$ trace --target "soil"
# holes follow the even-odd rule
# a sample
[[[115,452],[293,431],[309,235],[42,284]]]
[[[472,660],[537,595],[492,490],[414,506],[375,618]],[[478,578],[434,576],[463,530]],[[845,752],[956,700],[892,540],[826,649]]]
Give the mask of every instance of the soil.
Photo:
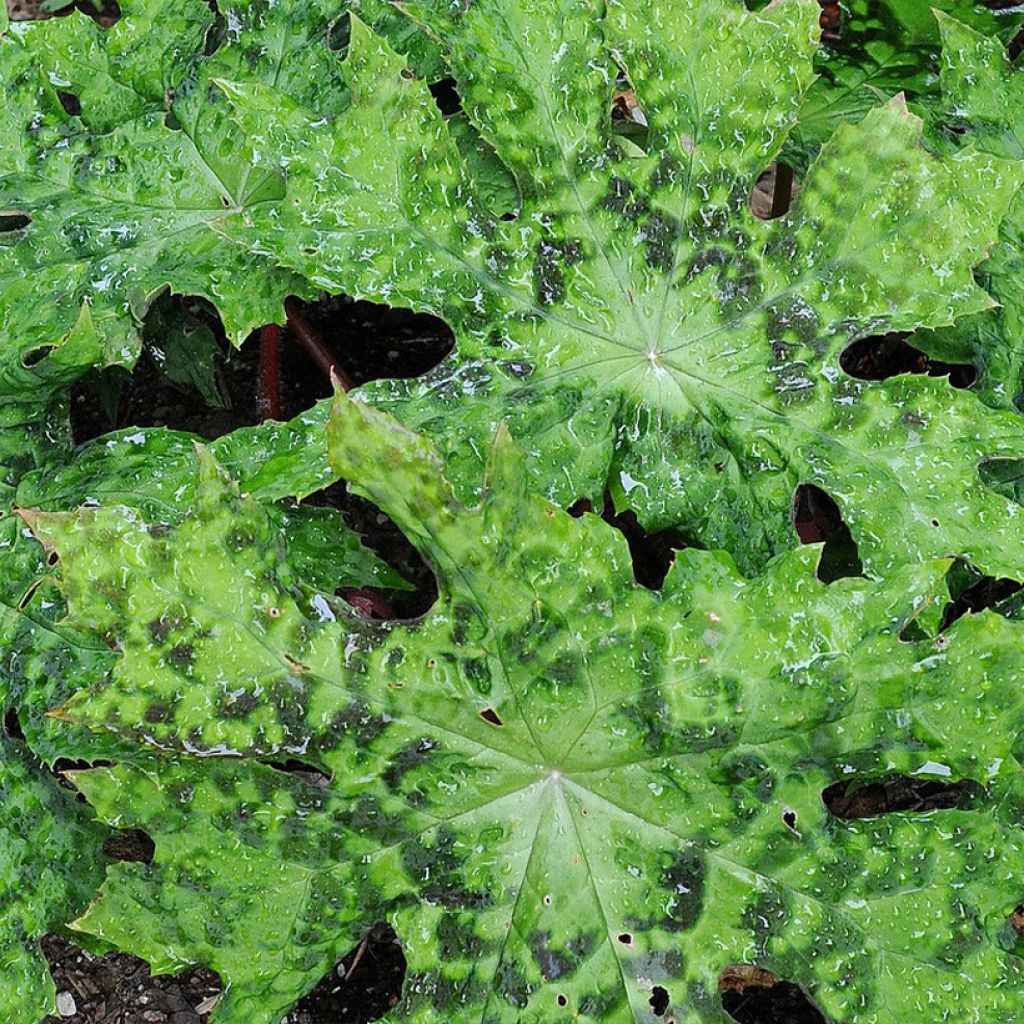
[[[195,969],[177,977],[166,976],[152,977],[146,962],[119,953],[98,957],[82,950],[66,939],[56,935],[47,935],[41,943],[56,985],[60,1015],[45,1017],[43,1024],[189,1024],[207,1024],[213,999],[220,991],[219,979],[211,972]]]
[[[770,972],[751,964],[734,964],[724,969],[719,980],[719,991],[724,1009],[739,1024],[828,1024],[827,1019],[798,986],[780,979]]]

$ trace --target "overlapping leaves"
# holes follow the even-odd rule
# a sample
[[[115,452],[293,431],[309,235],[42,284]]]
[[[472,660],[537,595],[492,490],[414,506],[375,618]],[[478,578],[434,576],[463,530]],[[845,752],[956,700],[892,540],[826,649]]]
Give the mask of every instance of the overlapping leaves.
[[[1020,166],[967,149],[940,160],[922,148],[920,123],[896,100],[853,126],[841,126],[810,168],[792,212],[771,224],[756,221],[746,205],[751,187],[787,138],[810,77],[818,6],[792,1],[747,14],[731,3],[617,5],[604,13],[580,3],[474,4],[467,10],[406,5],[441,40],[470,117],[515,175],[524,198],[511,220],[483,207],[427,90],[381,40],[354,26],[345,72],[353,99],[343,118],[318,128],[312,115],[263,87],[226,84],[248,134],[263,133],[288,170],[285,200],[224,220],[225,233],[329,288],[430,309],[455,326],[458,350],[426,381],[372,384],[366,396],[428,430],[447,447],[460,493],[472,494],[480,479],[480,452],[500,419],[519,437],[543,488],[564,505],[609,486],[650,524],[673,524],[706,546],[727,548],[749,569],[795,541],[788,518],[796,485],[811,480],[837,497],[868,568],[967,549],[987,570],[1010,569],[1006,542],[985,541],[978,523],[1016,537],[1015,509],[980,483],[978,461],[1018,449],[1017,422],[931,380],[905,379],[867,385],[843,374],[838,357],[849,341],[878,332],[942,324],[992,304],[972,278],[1020,181]],[[619,70],[624,71],[649,124],[646,153],[618,142],[607,113]]]
[[[828,587],[815,580],[813,548],[774,560],[761,580],[745,581],[726,556],[687,551],[658,594],[635,585],[624,541],[595,515],[576,520],[539,498],[507,433],[494,441],[483,502],[473,509],[458,502],[430,444],[384,415],[339,396],[329,428],[332,463],[393,517],[437,569],[441,597],[419,622],[372,626],[342,613],[328,621],[303,604],[262,510],[205,457],[195,518],[155,530],[135,512],[113,508],[29,516],[34,531],[59,554],[72,622],[111,640],[122,653],[108,680],[66,704],[63,716],[166,748],[278,758],[297,754],[331,774],[328,788],[245,763],[102,769],[75,778],[108,822],[144,826],[158,842],[154,865],[119,867],[80,926],[168,968],[199,961],[215,967],[229,984],[219,1021],[272,1021],[380,916],[401,934],[410,968],[400,1020],[507,1021],[572,1013],[579,1021],[650,1021],[653,985],[667,989],[675,1021],[716,1019],[716,975],[728,962],[754,960],[805,986],[836,1020],[868,1021],[958,1012],[994,1022],[1020,999],[1020,966],[1007,917],[1021,897],[1020,779],[1011,724],[1020,712],[1019,625],[988,613],[961,621],[942,639],[901,644],[898,634],[940,596],[946,561],[896,573],[882,585],[848,579]],[[832,782],[895,771],[976,779],[987,798],[976,807],[854,823],[830,818],[820,794]]]
[[[946,84],[972,143],[940,159],[923,148],[921,126],[897,100],[826,140],[809,95],[817,5],[789,0],[750,14],[723,0],[600,6],[582,0],[361,7],[407,58],[330,3],[185,5],[130,2],[111,32],[77,18],[13,29],[0,46],[0,68],[13,97],[1,113],[3,501],[51,510],[24,516],[61,559],[50,567],[17,520],[2,518],[1,703],[17,702],[33,754],[122,761],[75,777],[107,824],[145,826],[158,841],[154,864],[117,867],[78,927],[170,970],[205,962],[227,981],[218,1022],[273,1021],[380,916],[401,933],[411,970],[397,1021],[655,1020],[667,996],[674,1021],[716,1020],[718,971],[731,961],[753,961],[801,984],[837,1022],[955,1016],[995,1023],[1015,1015],[1022,985],[1019,942],[1006,917],[1020,900],[1019,625],[989,614],[965,618],[937,638],[949,553],[1019,575],[1019,377],[1012,211],[983,278],[1007,308],[970,318],[928,343],[984,365],[979,401],[929,379],[865,385],[842,376],[837,356],[850,341],[881,331],[941,327],[992,304],[972,278],[1020,181],[1011,70],[994,45],[946,21]],[[71,454],[55,393],[89,366],[135,359],[140,317],[166,285],[216,301],[234,338],[279,315],[282,295],[323,287],[437,311],[457,328],[459,351],[426,382],[370,385],[364,396],[428,430],[432,442],[341,398],[331,423],[332,471],[323,456],[323,411],[234,434],[197,453],[185,434],[126,431]],[[96,886],[99,828],[36,771],[22,745],[0,740],[0,871],[6,883],[0,996],[13,1019],[32,1024],[52,994],[33,939],[81,910]],[[836,494],[875,581],[816,581],[813,549],[777,557],[751,581],[724,555],[686,551],[658,595],[635,587],[623,541],[594,516],[573,521],[555,506],[610,487],[652,523],[670,523],[752,571],[789,545],[792,488],[810,479]],[[320,511],[281,506],[342,474],[391,514],[437,569],[442,597],[421,622],[371,626],[330,596],[339,579],[402,585]],[[820,801],[824,786],[892,773],[974,780],[975,803],[926,815],[841,822]],[[801,140],[825,143],[788,217],[762,225],[746,209],[751,184],[792,133],[801,107],[810,120]],[[647,135],[624,141],[607,120],[612,92],[629,84],[648,121]],[[466,109],[446,122],[410,68],[440,76],[442,50]],[[301,756],[330,777],[320,786],[252,761]],[[972,325],[997,324],[975,344]]]

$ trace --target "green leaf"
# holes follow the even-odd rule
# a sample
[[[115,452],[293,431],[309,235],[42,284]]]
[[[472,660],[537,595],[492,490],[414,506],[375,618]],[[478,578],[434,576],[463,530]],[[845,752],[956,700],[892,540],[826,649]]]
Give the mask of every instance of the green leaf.
[[[322,622],[302,605],[262,509],[205,459],[196,515],[164,532],[122,509],[35,515],[32,528],[59,554],[72,623],[113,637],[122,655],[108,682],[71,700],[62,714],[130,737],[205,753],[298,754],[330,775],[329,787],[237,761],[78,773],[76,782],[108,823],[144,827],[158,843],[154,864],[115,867],[99,900],[77,926],[170,969],[201,962],[219,970],[228,987],[215,1022],[272,1022],[380,917],[400,934],[409,966],[404,1002],[389,1019],[424,1023],[553,1020],[654,1022],[653,985],[667,989],[676,1022],[726,1021],[714,987],[722,967],[751,960],[804,987],[837,1023],[953,1016],[994,1024],[1014,1015],[1024,978],[1007,917],[1022,896],[1021,779],[1013,724],[1021,713],[1020,625],[988,613],[962,619],[942,638],[902,643],[897,636],[941,588],[949,560],[896,570],[882,583],[847,578],[827,587],[815,578],[816,547],[778,557],[759,580],[744,580],[727,555],[685,550],[659,594],[637,586],[624,539],[594,514],[574,519],[539,497],[506,431],[494,439],[482,504],[470,509],[458,501],[430,442],[365,404],[338,395],[329,427],[330,461],[355,489],[387,511],[436,569],[440,594],[435,608],[419,622],[373,625],[351,616]],[[825,786],[895,773],[974,780],[985,792],[970,807],[857,821],[835,819],[821,801]]]
[[[999,243],[981,269],[980,279],[1002,307],[964,320],[949,328],[919,334],[914,340],[926,353],[954,361],[973,362],[981,374],[973,390],[985,404],[1018,412],[1024,407],[1024,191],[1020,192],[1000,228]],[[998,156],[1024,160],[1024,117],[1020,111],[1024,96],[1024,75],[1016,72],[1000,42],[979,33],[949,17],[942,17],[939,22],[943,39],[942,84],[946,97],[947,114],[964,132],[965,139]]]
[[[228,209],[239,210],[283,194],[279,172],[253,171],[254,145],[228,120],[223,105],[205,101],[218,94],[210,76],[227,71],[234,77],[273,82],[279,88],[306,87],[298,94],[313,102],[317,49],[301,31],[284,32],[312,13],[322,35],[328,27],[319,4],[251,5],[245,21],[229,6],[226,39],[211,59],[203,55],[213,14],[202,0],[176,5],[169,22],[166,6],[154,0],[130,0],[116,26],[107,30],[80,16],[20,24],[0,42],[0,76],[8,88],[0,152],[0,205],[16,230],[4,232],[0,284],[6,297],[0,321],[6,338],[0,349],[0,397],[19,397],[27,390],[68,383],[92,365],[132,364],[139,348],[139,325],[152,300],[170,286],[176,292],[206,297],[218,306],[230,336],[239,342],[254,328],[279,317],[283,295],[309,291],[303,280],[225,241],[213,228]],[[61,94],[76,97],[81,113],[69,112]],[[75,335],[83,316],[91,328],[85,340]],[[288,73],[301,61],[307,62],[305,78]],[[261,47],[259,31],[265,20],[267,44]],[[292,13],[266,18],[267,12],[281,8]],[[319,98],[328,103],[336,101],[325,88]]]
[[[206,322],[179,303],[172,302],[169,295],[164,295],[151,307],[144,323],[143,337],[158,368],[167,379],[183,388],[192,388],[200,394],[207,406],[221,409],[225,403],[217,377],[217,361],[220,351],[216,337]]]
[[[55,1011],[55,987],[37,943],[44,933],[60,928],[85,907],[103,879],[99,847],[106,830],[96,824],[87,808],[75,802],[73,795],[41,776],[22,746],[0,735],[0,1001],[8,1024],[36,1024],[43,1015]]]
[[[897,100],[838,130],[813,162],[791,213],[771,223],[756,221],[747,205],[755,179],[780,151],[811,78],[818,5],[794,0],[748,15],[731,2],[616,5],[604,17],[586,0],[500,5],[489,0],[466,9],[408,4],[443,43],[470,117],[516,177],[524,202],[515,221],[499,220],[483,207],[457,148],[427,89],[381,41],[355,21],[345,69],[352,104],[334,124],[317,128],[313,115],[264,86],[225,83],[248,134],[261,132],[287,169],[286,199],[225,219],[223,230],[257,252],[267,252],[324,288],[432,311],[456,329],[457,352],[424,380],[370,383],[362,393],[442,443],[460,496],[479,494],[483,450],[500,420],[521,443],[544,492],[563,505],[610,490],[650,527],[673,525],[704,546],[728,548],[747,571],[796,542],[789,511],[796,485],[812,481],[836,497],[870,573],[896,563],[959,552],[992,572],[1018,563],[1007,542],[1020,528],[1009,505],[978,482],[979,458],[1021,452],[1018,423],[933,380],[853,381],[838,366],[847,343],[878,332],[944,324],[993,304],[972,278],[1021,179],[1022,167],[969,150],[939,160],[922,146],[922,124]],[[649,124],[647,156],[627,155],[612,128],[609,110],[618,67],[624,67]]]
[[[940,37],[936,14],[942,12],[970,25],[981,34],[998,37],[992,41],[999,46],[1011,37],[1020,23],[1019,10],[992,10],[978,0],[851,0],[842,7],[839,39],[823,45],[815,65],[821,77],[812,85],[801,110],[798,134],[800,144],[812,147],[824,142],[841,121],[859,122],[871,108],[902,92],[917,110],[935,112],[940,105],[939,64]]]
[[[107,734],[95,735],[56,722],[45,713],[106,674],[114,657],[106,642],[61,622],[66,608],[41,546],[28,536],[22,519],[6,515],[0,523],[0,707],[16,707],[31,748],[40,759],[137,760],[139,751]],[[314,411],[286,424],[272,422],[233,432],[211,443],[210,449],[239,475],[247,491],[258,498],[271,543],[285,552],[295,572],[296,584],[319,617],[333,616],[339,589],[373,587],[391,591],[409,590],[409,584],[362,543],[334,509],[296,504],[295,500],[334,481],[322,443],[323,420]],[[83,504],[132,508],[163,527],[186,520],[196,508],[195,479],[199,464],[194,436],[162,429],[134,429],[105,436],[81,448],[67,464],[25,474],[18,489],[16,505],[64,512]]]

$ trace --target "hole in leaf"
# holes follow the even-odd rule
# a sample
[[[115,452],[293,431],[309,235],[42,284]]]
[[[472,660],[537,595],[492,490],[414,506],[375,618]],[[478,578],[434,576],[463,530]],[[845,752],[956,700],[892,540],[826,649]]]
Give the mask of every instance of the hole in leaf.
[[[102,759],[91,762],[79,759],[59,758],[51,764],[47,766],[51,774],[60,786],[74,793],[76,802],[87,804],[85,797],[64,773],[102,767],[112,767],[112,762]]]
[[[648,533],[639,522],[634,511],[630,509],[616,511],[610,494],[606,493],[601,518],[625,536],[633,564],[634,577],[639,584],[654,591],[660,588],[674,560],[676,551],[687,546],[686,540],[677,530],[669,529]],[[593,510],[589,499],[580,499],[569,508],[570,514],[577,518],[584,513]]]
[[[1011,913],[1009,917],[1009,923],[1013,930],[1020,936],[1024,936],[1024,904],[1018,904]]]
[[[315,302],[291,301],[290,308],[297,312],[320,340],[324,348],[354,386],[378,379],[406,379],[421,376],[438,366],[455,347],[454,333],[443,320],[432,315],[343,296],[325,295]],[[301,412],[319,398],[328,397],[333,390],[327,377],[286,327],[282,332],[282,345],[293,365],[284,369],[284,375],[293,374],[309,387]]]
[[[57,90],[57,97],[66,114],[70,116],[80,116],[82,112],[82,107],[78,96],[73,93],[61,90]]]
[[[946,631],[952,624],[965,615],[978,613],[987,609],[997,608],[1022,591],[1024,586],[1021,582],[1010,578],[996,578],[989,576],[979,576],[971,567],[964,565],[958,575],[963,586],[951,588],[953,600],[945,606],[939,627],[939,633]],[[953,579],[951,570],[949,579]]]
[[[794,494],[792,517],[795,530],[801,542],[805,544],[824,543],[817,570],[817,576],[823,583],[831,583],[838,579],[862,575],[863,569],[857,546],[836,502],[825,491],[813,484],[805,483],[798,486]]]
[[[971,364],[952,364],[933,359],[907,342],[908,333],[894,332],[860,339],[847,346],[840,355],[840,366],[850,377],[870,381],[879,381],[903,374],[926,374],[933,377],[948,376],[951,385],[957,388],[969,388],[977,379],[977,369]]]
[[[622,944],[627,946],[631,946],[633,942],[633,938],[632,934],[628,933],[621,933],[617,936],[617,940]]]
[[[646,130],[648,126],[647,118],[639,104],[633,89],[628,86],[625,80],[621,80],[612,100],[611,115],[613,122]]]
[[[752,964],[730,964],[719,975],[718,986],[723,1008],[739,1024],[828,1024],[827,1020],[798,986]]]
[[[829,813],[843,820],[850,820],[880,816],[887,813],[908,812],[920,813],[942,809],[966,809],[985,797],[985,788],[972,779],[948,780],[917,776],[895,775],[877,779],[844,779],[830,785],[822,791],[822,800]]]
[[[148,864],[152,863],[155,853],[155,844],[152,838],[143,830],[136,828],[119,830],[105,839],[101,847],[103,854],[113,859],[126,862],[138,862]]]
[[[329,49],[333,51],[342,51],[347,50],[350,38],[350,21],[348,17],[342,17],[336,20],[329,30],[327,38],[327,44]]]
[[[115,0],[76,0],[75,6],[84,14],[91,18],[104,28],[110,28],[120,20],[122,13],[119,3]]]
[[[563,994],[559,994],[557,997],[557,1002],[560,1007],[565,1007],[568,1003],[567,997]]]
[[[843,16],[841,4],[836,0],[818,0],[821,10],[819,21],[822,42],[830,46],[834,46],[842,42]]]
[[[397,618],[391,603],[381,590],[371,587],[343,587],[337,592],[348,604],[359,611],[368,618],[383,621]]]
[[[331,781],[331,776],[313,764],[297,759],[291,758],[284,761],[269,761],[263,762],[276,770],[290,774],[318,788],[328,788]]]
[[[1008,57],[1011,62],[1015,62],[1024,50],[1024,26],[1010,40],[1007,47]]]
[[[481,718],[493,725],[498,727],[502,727],[504,723],[496,711],[492,708],[486,708],[479,712]]]
[[[71,417],[74,441],[79,444],[113,430],[134,427],[165,426],[213,439],[239,427],[258,424],[266,414],[260,374],[261,352],[259,333],[237,350],[229,343],[216,310],[202,298],[174,296],[166,292],[152,304],[143,325],[144,349],[132,372],[118,366],[88,374],[73,388]],[[442,321],[429,315],[338,297],[328,297],[316,303],[293,302],[296,308],[337,359],[343,372],[356,384],[384,377],[414,377],[431,369],[454,348],[454,335]],[[276,375],[280,419],[290,419],[332,393],[330,381],[286,327],[280,331]]]
[[[757,218],[764,220],[776,219],[789,211],[796,191],[794,173],[791,166],[780,161],[776,161],[767,169],[760,174],[756,181],[750,197],[750,209]]]
[[[14,707],[8,707],[4,713],[3,718],[3,732],[8,738],[17,740],[24,741],[26,737],[23,731],[17,711]]]
[[[456,114],[462,109],[461,98],[457,90],[457,84],[454,78],[447,77],[429,85],[429,89],[440,112],[446,117]]]
[[[153,302],[143,323],[143,350],[132,371],[116,366],[87,374],[72,389],[71,420],[73,438],[78,445],[115,429],[160,426],[192,432],[210,440],[239,427],[254,425],[260,421],[257,388],[258,349],[250,343],[237,350],[229,342],[217,312],[205,299],[164,293]]]
[[[352,950],[305,996],[295,1006],[281,1024],[367,1024],[382,1017],[400,1001],[406,968],[406,961],[398,937],[390,926],[381,922],[372,926],[358,945]]]
[[[798,814],[791,808],[787,807],[782,810],[782,819],[784,824],[792,831],[796,832],[797,830]]]
[[[30,369],[38,365],[57,347],[49,343],[32,349],[24,353],[21,358],[22,365],[26,368]]]
[[[12,212],[0,212],[0,233],[14,232],[25,228],[31,223],[31,219],[27,214]]]
[[[669,994],[665,988],[659,985],[654,985],[649,1001],[652,1014],[659,1017],[664,1016],[669,1006],[670,1002]]]
[[[1024,459],[1014,458],[992,458],[984,460],[978,464],[979,477],[984,485],[1007,499],[1024,506]]]

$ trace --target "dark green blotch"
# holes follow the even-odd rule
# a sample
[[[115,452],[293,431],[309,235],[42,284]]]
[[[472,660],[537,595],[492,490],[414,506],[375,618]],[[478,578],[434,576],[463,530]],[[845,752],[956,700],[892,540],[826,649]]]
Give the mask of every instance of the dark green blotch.
[[[582,655],[576,651],[562,651],[546,665],[545,671],[548,680],[567,687],[576,687],[586,683],[586,670]]]
[[[723,267],[730,261],[730,255],[724,248],[714,245],[694,255],[690,260],[687,271],[687,281],[692,280],[705,270],[711,267]]]
[[[475,608],[471,605],[459,602],[455,604],[452,609],[454,624],[452,634],[453,642],[458,646],[464,645],[470,637],[470,628],[479,617]]]
[[[173,626],[172,622],[161,616],[160,618],[151,620],[148,624],[148,628],[154,644],[162,645],[166,640]]]
[[[172,706],[164,702],[157,700],[153,700],[148,704],[144,713],[144,719],[147,723],[154,724],[168,724],[174,721],[174,712]]]
[[[614,1015],[620,1007],[624,1008],[627,1001],[625,991],[622,986],[614,986],[605,992],[589,993],[580,998],[578,1007],[579,1017],[599,1021],[619,1019]]]
[[[631,220],[636,220],[649,209],[649,204],[645,197],[638,193],[633,185],[629,180],[618,177],[612,177],[609,191],[602,201],[604,207]]]
[[[450,911],[483,910],[494,902],[489,894],[468,889],[463,883],[463,864],[468,852],[461,856],[456,851],[456,838],[448,827],[440,827],[437,832],[434,844],[430,847],[418,839],[405,845],[402,849],[403,866],[413,881],[419,883],[419,895],[425,902],[438,904]]]
[[[341,741],[346,738],[354,739],[359,746],[367,746],[387,729],[388,723],[380,716],[372,712],[364,702],[354,699],[344,708],[335,714],[324,731],[324,746]]]
[[[673,217],[656,211],[649,218],[642,231],[647,260],[653,268],[669,273],[674,267],[676,256],[676,245],[680,230],[679,222]]]
[[[383,774],[383,780],[393,792],[398,788],[404,776],[414,768],[428,761],[432,752],[438,747],[437,741],[429,737],[423,737],[400,750],[392,756],[390,764]]]
[[[572,239],[561,241],[542,241],[537,246],[533,272],[536,296],[540,305],[549,306],[562,301],[565,295],[565,281],[563,269],[581,261],[584,255],[581,241]]]
[[[763,892],[758,894],[756,899],[743,910],[742,919],[744,926],[756,936],[759,956],[765,956],[770,938],[773,934],[781,932],[787,921],[788,915],[786,903],[782,896],[774,892]]]
[[[683,164],[673,155],[666,153],[662,155],[658,165],[651,177],[651,186],[655,189],[660,189],[683,181],[687,173]]]
[[[233,552],[238,552],[255,543],[255,537],[250,531],[242,527],[237,527],[228,534],[227,541],[228,546]]]
[[[467,658],[462,660],[462,670],[464,675],[469,681],[475,691],[482,695],[488,695],[492,689],[492,677],[488,663],[485,658]]]
[[[657,752],[667,749],[670,743],[671,735],[666,726],[667,718],[667,709],[657,689],[649,689],[638,692],[634,703],[620,706],[620,713],[633,724],[644,738],[644,745],[650,752]]]
[[[549,932],[534,930],[526,937],[527,944],[545,980],[555,980],[575,971],[578,964],[577,958],[570,956],[565,951],[553,949],[550,944],[551,936]]]
[[[689,930],[700,918],[703,904],[705,869],[703,858],[694,850],[675,853],[667,867],[661,871],[661,886],[672,895],[671,903],[661,923],[666,931],[674,933]]]
[[[504,1000],[519,1009],[523,1009],[527,1006],[533,987],[520,971],[517,964],[508,956],[503,956],[499,963],[495,976],[495,981],[499,992]]]
[[[174,646],[169,652],[168,657],[172,664],[178,667],[186,667],[191,666],[194,660],[194,648],[189,644],[182,643]]]
[[[459,959],[477,959],[484,951],[484,944],[470,923],[464,920],[456,913],[442,915],[437,927],[436,932],[441,960],[445,961]]]
[[[218,702],[218,710],[221,717],[228,719],[241,719],[246,717],[261,704],[261,699],[249,690],[236,695],[225,694]]]

